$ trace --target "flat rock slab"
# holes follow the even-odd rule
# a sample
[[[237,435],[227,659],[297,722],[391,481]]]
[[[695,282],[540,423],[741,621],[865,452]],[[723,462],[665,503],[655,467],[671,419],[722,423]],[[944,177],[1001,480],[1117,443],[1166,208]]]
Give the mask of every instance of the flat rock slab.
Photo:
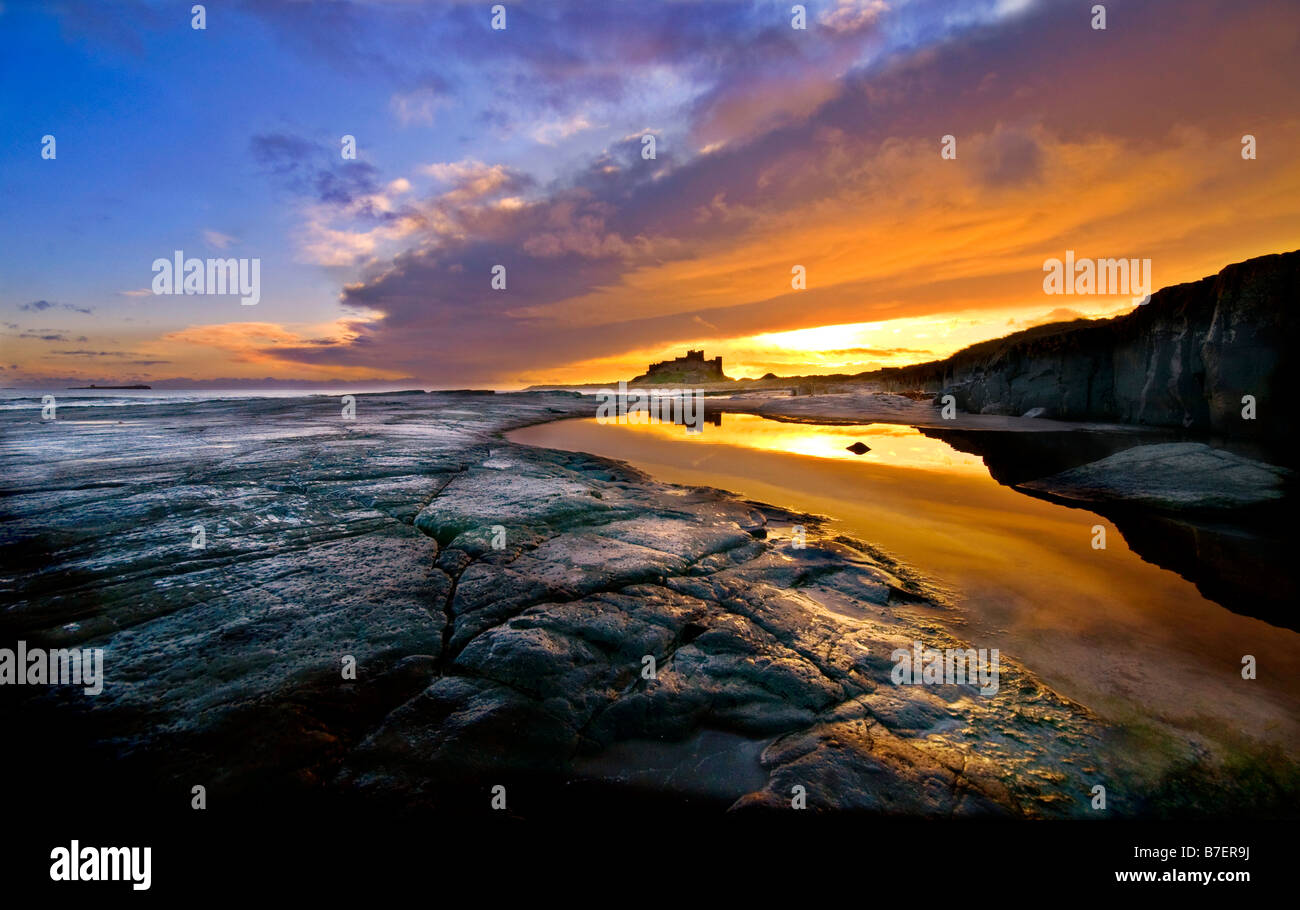
[[[606,459],[510,444],[501,434],[528,423],[593,413],[594,402],[562,394],[357,396],[356,420],[343,420],[338,400],[327,396],[60,409],[54,422],[34,412],[1,412],[4,475],[0,641],[104,648],[106,682],[100,696],[69,688],[25,689],[4,722],[77,732],[118,768],[156,782],[158,806],[202,780],[214,800],[257,807],[290,793],[358,800],[376,808],[481,810],[491,784],[562,794],[584,783],[652,791],[660,804],[705,796],[723,809],[785,808],[801,786],[811,807],[922,815],[1087,816],[1093,784],[1121,792],[1106,757],[1110,731],[1003,655],[999,692],[985,696],[973,685],[894,686],[890,653],[918,641],[935,648],[963,646],[936,622],[950,606],[943,591],[860,542],[833,536],[817,518],[745,502],[715,490],[664,485]],[[793,547],[793,524],[807,528],[807,547]]]
[[[1285,468],[1256,461],[1201,443],[1183,442],[1136,446],[1097,461],[1043,479],[1022,483],[1019,487],[1068,499],[1095,502],[1119,501],[1169,510],[1230,509],[1282,499],[1292,472]]]

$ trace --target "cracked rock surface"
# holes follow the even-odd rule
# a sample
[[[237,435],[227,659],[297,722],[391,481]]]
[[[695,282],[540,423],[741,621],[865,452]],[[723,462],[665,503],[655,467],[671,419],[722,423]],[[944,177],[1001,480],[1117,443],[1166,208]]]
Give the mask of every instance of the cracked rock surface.
[[[795,787],[803,787],[809,809],[850,809],[913,815],[1083,816],[1093,784],[1110,784],[1106,743],[1112,732],[1002,655],[999,691],[985,696],[973,685],[894,685],[890,678],[895,648],[964,646],[942,630],[946,594],[862,542],[833,536],[815,517],[791,514],[710,489],[671,487],[604,458],[511,445],[500,434],[529,423],[591,413],[592,404],[564,394],[473,395],[436,393],[357,397],[356,420],[342,420],[337,399],[323,396],[59,409],[58,420],[42,422],[37,411],[2,412],[4,480],[0,509],[0,646],[103,647],[106,681],[97,697],[69,687],[5,691],[5,723],[59,731],[79,748],[153,782],[159,802],[199,780],[230,803],[302,796],[418,810],[481,805],[491,785],[513,786],[512,810],[525,813],[566,795],[613,803],[638,793],[739,811],[788,807]],[[793,546],[792,526],[807,528],[807,546]]]

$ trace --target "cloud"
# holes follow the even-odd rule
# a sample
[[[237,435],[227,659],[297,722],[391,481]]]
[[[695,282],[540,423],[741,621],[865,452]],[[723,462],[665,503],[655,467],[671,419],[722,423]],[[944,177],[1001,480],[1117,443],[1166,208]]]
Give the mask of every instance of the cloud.
[[[208,244],[220,250],[224,250],[233,244],[237,242],[236,238],[214,230],[209,229],[205,229],[203,233],[205,239]]]
[[[83,350],[55,350],[47,353],[51,355],[66,356],[74,356],[80,358],[105,358],[136,366],[149,366],[169,363],[172,361],[159,359],[130,359],[143,357],[140,353],[131,351],[105,351]]]
[[[821,25],[834,32],[855,32],[875,24],[882,14],[889,10],[889,5],[883,0],[837,0],[836,5],[823,13],[818,21]]]
[[[451,104],[451,100],[432,87],[424,86],[408,92],[395,93],[390,100],[390,109],[399,122],[405,127],[414,124],[433,125],[435,112],[440,108]]]
[[[62,304],[52,303],[46,300],[42,299],[28,303],[19,305],[18,309],[22,311],[27,311],[40,312],[52,309],[59,309],[86,314],[93,314],[93,308],[78,307],[71,304]]]
[[[558,141],[566,139],[579,133],[592,129],[593,125],[584,114],[575,114],[569,117],[551,120],[538,124],[531,132],[532,137],[538,142],[545,145],[555,145]]]
[[[318,144],[295,135],[280,133],[253,135],[250,141],[250,146],[253,157],[276,174],[289,174],[306,165],[314,158],[320,154],[321,148]]]
[[[265,375],[278,375],[282,378],[301,377],[303,364],[312,362],[304,353],[332,348],[344,348],[359,341],[364,344],[363,334],[367,327],[363,319],[343,319],[308,332],[275,323],[236,323],[197,325],[164,334],[154,345],[160,349],[185,355],[174,359],[192,362],[197,359],[226,370],[235,365],[242,366],[248,375],[270,371]],[[400,372],[377,366],[336,363],[322,357],[311,366],[319,381],[336,380],[388,380],[403,376]]]
[[[365,161],[341,159],[338,149],[291,134],[273,133],[255,135],[250,142],[253,158],[284,188],[302,198],[303,225],[298,232],[300,259],[323,266],[350,266],[377,253],[384,243],[411,235],[423,222],[423,216],[413,206],[396,204],[395,198],[409,192],[411,182],[403,177],[381,183],[377,167]]]
[[[817,352],[824,356],[856,356],[887,357],[923,355],[932,355],[933,351],[926,349],[904,348],[882,348],[856,347],[855,348],[833,349]]]
[[[423,168],[424,173],[451,187],[438,195],[438,202],[453,205],[462,205],[475,202],[507,192],[516,192],[526,187],[528,183],[526,176],[504,165],[488,165],[476,159],[465,159],[460,161],[429,164]]]
[[[251,154],[267,173],[275,177],[287,189],[300,195],[313,196],[320,202],[347,205],[359,198],[379,193],[378,172],[374,165],[361,160],[346,160],[341,157],[339,149],[292,134],[272,133],[255,135],[250,140]]]
[[[75,356],[88,357],[114,357],[119,358],[133,355],[129,352],[94,351],[88,350],[57,350],[48,352],[53,355]]]
[[[475,159],[428,164],[418,169],[426,176],[433,177],[440,186],[423,198],[408,197],[398,204],[396,197],[410,195],[411,183],[405,177],[389,181],[383,192],[329,199],[305,209],[305,222],[301,235],[302,252],[307,261],[328,266],[349,266],[378,256],[381,251],[398,252],[394,245],[414,235],[449,241],[483,229],[495,219],[524,208],[523,194],[533,185],[530,177],[504,165],[488,165]]]
[[[1011,17],[988,8],[983,27],[957,36],[939,20],[922,25],[944,39],[886,59],[857,56],[886,34],[896,13],[873,4],[838,5],[831,14],[845,36],[818,57],[786,23],[741,27],[744,40],[723,40],[715,49],[716,87],[689,106],[692,134],[720,136],[721,145],[699,156],[663,141],[657,161],[642,160],[633,134],[596,153],[571,173],[540,187],[503,164],[468,159],[425,168],[441,185],[436,196],[414,203],[407,248],[372,264],[341,295],[345,306],[383,314],[340,345],[282,350],[305,363],[388,364],[415,373],[485,381],[502,361],[521,371],[604,357],[656,343],[698,342],[701,327],[727,338],[820,324],[903,318],[921,313],[1023,307],[1040,298],[1043,256],[1093,244],[1115,255],[1180,250],[1188,278],[1224,264],[1195,250],[1222,248],[1213,227],[1250,199],[1260,225],[1295,212],[1295,204],[1261,191],[1269,178],[1240,168],[1225,174],[1212,136],[1226,115],[1275,123],[1285,131],[1286,81],[1300,69],[1276,41],[1218,72],[1228,85],[1170,83],[1170,62],[1203,50],[1208,35],[1226,38],[1210,53],[1235,60],[1233,49],[1257,47],[1269,29],[1263,1],[1228,31],[1209,13],[1169,18],[1167,2],[1136,10],[1140,23],[1108,35],[1105,55],[1079,45],[1077,16],[1063,5],[1041,5]],[[709,44],[692,23],[650,49],[624,48],[632,59],[673,60]],[[794,293],[788,281],[793,262],[808,267],[809,290]],[[1221,183],[1215,195],[1188,198],[1186,187],[1212,177]],[[940,159],[939,137],[958,136],[958,160]],[[491,290],[490,269],[499,263],[509,270],[506,291]],[[798,104],[771,118],[795,86],[808,87]],[[1061,73],[1068,73],[1073,94],[1067,106],[1060,100]],[[1161,103],[1130,104],[1138,84]],[[610,51],[583,45],[598,67]],[[728,19],[726,10],[706,14],[711,29]],[[874,350],[929,352],[924,344]],[[782,49],[783,58],[756,52],[758,48]],[[533,60],[542,73],[559,64]]]
[[[20,332],[13,337],[51,342],[67,342],[72,341],[83,342],[88,339],[84,336],[80,336],[74,339],[70,338],[66,333],[60,332],[53,330],[32,330]]]

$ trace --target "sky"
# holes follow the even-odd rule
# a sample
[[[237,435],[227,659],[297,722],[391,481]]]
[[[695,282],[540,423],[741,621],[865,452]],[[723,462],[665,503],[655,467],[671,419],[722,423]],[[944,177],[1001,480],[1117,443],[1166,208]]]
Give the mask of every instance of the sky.
[[[1150,259],[1153,288],[1197,279],[1245,258],[1300,248],[1300,4],[1290,0],[1112,0],[1099,30],[1091,2],[1072,0],[834,0],[806,3],[806,28],[794,29],[791,2],[507,2],[503,29],[493,29],[492,3],[268,0],[207,3],[199,30],[188,2],[1,2],[0,26],[0,387],[143,383],[165,386],[495,387],[632,378],[652,362],[702,348],[734,377],[849,372],[937,359],[969,344],[1053,320],[1118,315],[1140,304],[1141,294],[1047,295],[1043,263],[1062,257]],[[155,294],[155,262],[180,250],[185,258],[258,260],[261,298],[249,307],[233,294]],[[343,136],[355,137],[356,158],[343,157]],[[1242,157],[1244,135],[1254,136],[1255,158]]]

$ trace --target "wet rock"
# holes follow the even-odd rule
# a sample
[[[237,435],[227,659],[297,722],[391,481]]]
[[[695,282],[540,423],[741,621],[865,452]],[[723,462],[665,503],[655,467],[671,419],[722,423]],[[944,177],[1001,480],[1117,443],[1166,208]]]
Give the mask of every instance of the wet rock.
[[[1024,488],[1072,500],[1105,502],[1118,501],[1169,510],[1204,509],[1233,509],[1282,499],[1291,470],[1260,462],[1200,443],[1183,442],[1132,447],[1097,461],[1045,478],[1020,484]]]
[[[105,692],[94,699],[66,691],[31,696],[19,709],[25,728],[83,731],[113,771],[131,769],[165,800],[197,780],[213,781],[225,804],[266,804],[291,792],[407,811],[481,806],[488,786],[508,781],[514,792],[566,794],[592,776],[607,785],[652,780],[665,804],[704,792],[722,808],[788,805],[788,787],[801,781],[813,806],[915,814],[1076,814],[1087,783],[1076,768],[1107,763],[1092,755],[1098,726],[1083,710],[1036,686],[988,699],[969,687],[896,687],[889,652],[919,639],[943,647],[930,615],[948,605],[944,591],[860,542],[830,536],[819,518],[737,500],[716,490],[661,485],[614,461],[509,444],[501,432],[526,423],[591,412],[593,403],[569,395],[441,394],[359,398],[356,421],[342,421],[330,397],[136,406],[115,412],[125,429],[97,422],[92,408],[63,408],[54,427],[32,414],[4,411],[7,535],[0,549],[7,579],[0,587],[0,631],[4,638],[105,648]],[[26,780],[85,773],[84,754],[75,750],[19,768]],[[807,527],[808,546],[795,550],[782,528]],[[639,760],[634,743],[661,743],[652,761]],[[207,529],[204,548],[191,547],[196,525]],[[344,657],[355,660],[355,679],[341,673]],[[927,407],[898,395],[898,408]]]

